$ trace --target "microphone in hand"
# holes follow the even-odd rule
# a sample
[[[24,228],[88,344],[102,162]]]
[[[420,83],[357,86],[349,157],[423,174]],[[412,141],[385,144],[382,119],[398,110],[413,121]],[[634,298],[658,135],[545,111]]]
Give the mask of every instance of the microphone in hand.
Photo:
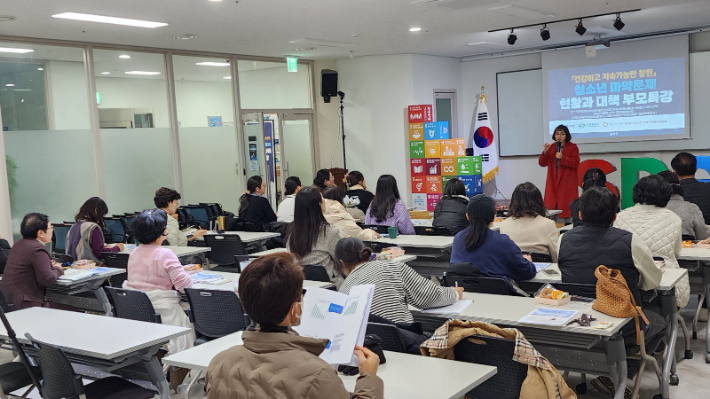
[[[556,152],[560,152],[562,148],[562,143],[558,141],[556,143]]]

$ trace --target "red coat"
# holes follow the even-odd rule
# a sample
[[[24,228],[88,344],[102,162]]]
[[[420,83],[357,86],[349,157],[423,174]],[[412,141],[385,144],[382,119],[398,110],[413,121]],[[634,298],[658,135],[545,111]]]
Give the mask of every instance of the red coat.
[[[579,151],[578,147],[574,143],[566,142],[563,148],[559,166],[559,170],[556,170],[556,145],[551,145],[546,152],[543,152],[539,157],[539,165],[548,168],[547,173],[547,179],[544,196],[544,200],[545,204],[548,209],[559,209],[563,212],[557,217],[562,218],[567,218],[571,217],[569,205],[574,199],[578,198],[578,167],[580,162]]]

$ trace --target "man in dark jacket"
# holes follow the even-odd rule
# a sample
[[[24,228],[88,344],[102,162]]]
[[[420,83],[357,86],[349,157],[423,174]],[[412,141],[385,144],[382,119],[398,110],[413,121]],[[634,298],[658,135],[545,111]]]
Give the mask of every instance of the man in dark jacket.
[[[13,305],[15,310],[46,305],[44,298],[47,287],[55,283],[59,277],[64,274],[61,265],[53,261],[45,245],[52,240],[53,228],[46,215],[37,213],[29,213],[22,219],[21,228],[22,239],[16,242],[9,255],[2,281],[2,289],[9,303]]]
[[[687,152],[681,152],[675,156],[671,162],[671,167],[678,176],[680,184],[683,189],[683,198],[687,201],[696,204],[700,209],[705,220],[705,224],[710,224],[710,184],[701,182],[694,178],[697,170],[697,161],[694,155]]]

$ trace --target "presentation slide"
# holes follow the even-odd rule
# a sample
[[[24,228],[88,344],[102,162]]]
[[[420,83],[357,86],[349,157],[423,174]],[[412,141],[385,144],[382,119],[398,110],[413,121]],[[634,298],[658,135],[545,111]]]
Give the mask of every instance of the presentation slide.
[[[688,137],[686,93],[686,61],[684,57],[644,60],[642,61],[548,70],[548,114],[549,128],[547,134],[551,138],[555,127],[561,124],[568,127],[576,142],[590,142],[630,141]]]

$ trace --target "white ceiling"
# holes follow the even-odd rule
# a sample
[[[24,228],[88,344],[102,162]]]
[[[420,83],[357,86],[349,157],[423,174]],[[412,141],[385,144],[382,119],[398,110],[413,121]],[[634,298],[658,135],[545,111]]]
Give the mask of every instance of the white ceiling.
[[[513,47],[506,43],[508,32],[487,33],[489,30],[622,10],[641,8],[639,12],[621,15],[626,26],[621,33],[612,28],[613,16],[599,17],[584,22],[589,31],[582,38],[574,32],[576,20],[549,26],[552,38],[544,44],[592,41],[595,32],[608,37],[691,27],[704,26],[710,23],[710,0],[248,0],[213,2],[206,0],[131,0],[109,1],[83,0],[2,0],[0,14],[15,16],[18,20],[0,23],[0,35],[21,36],[164,48],[278,57],[293,53],[309,59],[347,57],[380,54],[413,53],[455,57],[543,45],[538,27],[517,30],[519,40]],[[170,23],[166,28],[147,29],[54,19],[51,15],[69,11]],[[196,34],[198,38],[190,40],[175,40],[173,35]],[[422,32],[411,33],[407,30],[413,26],[421,26]],[[317,50],[293,50],[312,47]],[[468,43],[482,43],[473,47]]]

